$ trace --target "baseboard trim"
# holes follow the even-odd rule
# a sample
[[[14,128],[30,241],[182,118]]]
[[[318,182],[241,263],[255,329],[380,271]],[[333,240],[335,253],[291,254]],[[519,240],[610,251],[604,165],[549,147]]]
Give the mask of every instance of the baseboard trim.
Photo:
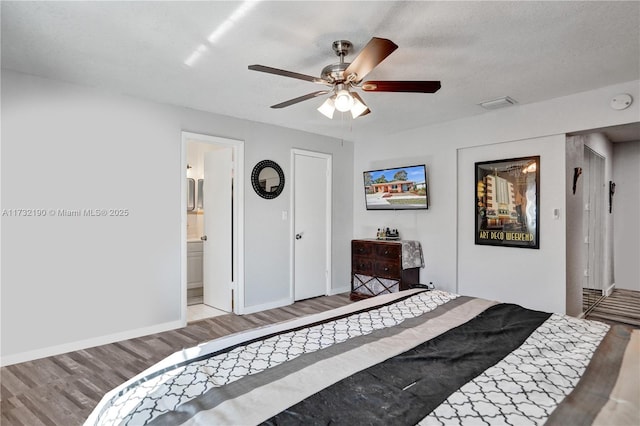
[[[264,304],[251,306],[245,306],[240,313],[241,315],[254,313],[270,309],[272,309],[290,305],[294,303],[294,302],[291,298],[281,299],[281,300]],[[328,295],[333,295],[350,291],[350,287],[347,286],[343,287],[332,289]]]
[[[80,350],[144,336],[176,329],[184,326],[183,322],[178,320],[122,332],[63,344],[19,353],[0,357],[0,366],[4,367],[10,365],[34,360]]]
[[[331,289],[329,293],[330,296],[347,292],[349,292],[351,291],[351,287],[349,286],[343,286],[345,287],[333,288]]]
[[[251,306],[244,306],[241,313],[242,315],[254,313],[266,310],[271,309],[277,308],[289,305],[293,303],[291,299],[287,298],[281,300],[264,304]]]
[[[608,295],[609,297],[615,288],[615,283],[613,283],[605,290],[604,291],[604,296],[608,297]]]

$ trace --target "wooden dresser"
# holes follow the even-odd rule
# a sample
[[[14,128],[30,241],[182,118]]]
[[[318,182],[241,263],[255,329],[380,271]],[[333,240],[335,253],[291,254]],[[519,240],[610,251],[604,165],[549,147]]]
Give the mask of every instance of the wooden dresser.
[[[419,266],[413,267],[403,267],[403,247],[402,242],[361,239],[362,240],[352,240],[352,264],[350,300],[357,300],[381,294],[396,292],[402,290],[409,289],[411,285],[419,283]]]

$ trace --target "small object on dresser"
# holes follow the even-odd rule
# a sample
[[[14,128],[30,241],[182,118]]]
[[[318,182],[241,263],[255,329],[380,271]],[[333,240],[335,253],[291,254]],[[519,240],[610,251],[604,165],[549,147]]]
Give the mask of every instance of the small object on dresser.
[[[381,240],[400,240],[399,233],[397,229],[391,229],[388,227],[384,227],[382,228],[378,228],[378,231],[376,235],[376,239]]]
[[[384,239],[387,240],[399,240],[400,238],[397,229],[389,230],[387,227],[387,231]]]

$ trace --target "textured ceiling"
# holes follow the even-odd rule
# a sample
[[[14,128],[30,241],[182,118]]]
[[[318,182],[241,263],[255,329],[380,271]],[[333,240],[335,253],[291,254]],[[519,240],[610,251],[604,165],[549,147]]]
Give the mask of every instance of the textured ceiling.
[[[479,102],[507,95],[526,104],[640,78],[640,2],[307,2],[258,2],[240,17],[237,11],[244,2],[16,2],[2,1],[2,68],[110,90],[151,100],[353,140],[483,113]],[[315,110],[325,99],[316,98],[282,109],[270,109],[271,105],[321,89],[314,83],[247,70],[249,64],[260,64],[319,77],[322,67],[338,61],[330,46],[335,39],[351,40],[355,53],[345,58],[348,62],[374,36],[391,39],[400,47],[366,77],[381,80],[440,80],[443,88],[435,94],[361,93],[373,113],[355,120],[347,116],[328,119]],[[189,67],[185,61],[201,44],[202,56]],[[208,42],[208,37],[222,25],[227,29]]]

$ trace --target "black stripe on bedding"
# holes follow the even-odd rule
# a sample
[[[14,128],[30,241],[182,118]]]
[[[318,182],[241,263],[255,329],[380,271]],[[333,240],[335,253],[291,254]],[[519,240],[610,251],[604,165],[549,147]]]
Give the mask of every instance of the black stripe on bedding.
[[[263,423],[269,425],[314,424],[414,424],[420,421],[456,390],[495,364],[523,343],[536,328],[549,318],[549,313],[529,310],[513,304],[500,304],[491,307],[468,322],[397,356],[355,374],[328,387],[271,418]]]
[[[173,425],[182,424],[202,410],[209,410],[226,401],[237,398],[265,385],[276,381],[291,374],[299,371],[310,365],[339,355],[384,338],[398,334],[411,327],[439,317],[454,308],[469,302],[472,298],[465,296],[460,296],[436,308],[417,317],[407,319],[396,326],[375,330],[369,334],[365,334],[314,352],[303,354],[296,358],[258,373],[246,376],[223,386],[212,389],[200,397],[185,403],[173,411],[167,412],[155,418],[149,425]],[[243,424],[240,420],[239,424]]]
[[[245,346],[258,341],[264,340],[279,335],[292,332],[337,320],[361,313],[377,309],[394,304],[421,293],[417,291],[401,297],[396,298],[388,302],[376,304],[376,305],[353,311],[337,316],[292,328],[273,333],[263,336],[247,340],[214,352],[207,353],[175,364],[153,372],[133,382],[112,397],[111,400],[112,401],[144,382],[173,370],[187,365],[191,363],[200,361],[214,357],[220,354],[229,352],[238,347]]]

